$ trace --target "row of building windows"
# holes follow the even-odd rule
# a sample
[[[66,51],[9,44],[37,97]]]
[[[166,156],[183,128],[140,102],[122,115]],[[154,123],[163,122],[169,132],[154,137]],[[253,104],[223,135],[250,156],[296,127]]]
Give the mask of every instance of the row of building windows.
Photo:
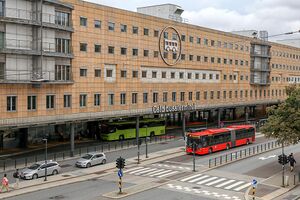
[[[296,59],[296,60],[300,59],[300,55],[288,53],[287,52],[275,51],[271,51],[271,55],[274,56],[288,58]]]
[[[273,62],[272,67],[274,69],[280,69],[287,70],[300,71],[300,66],[293,66],[281,64],[274,64]]]
[[[186,102],[186,93],[187,95],[187,101],[200,101],[202,94],[204,100],[222,99],[243,98],[248,98],[248,91],[250,99],[254,96],[255,98],[270,97],[279,96],[284,95],[285,90],[271,90],[251,90],[219,91],[203,91],[201,95],[201,91],[191,92],[171,92],[171,97],[168,92],[163,92],[161,102],[168,103],[166,102],[177,102],[179,97],[180,102]],[[17,96],[7,96],[7,111],[17,111]],[[37,96],[33,95],[27,97],[27,110],[37,110]],[[56,102],[55,95],[46,95],[46,109],[55,109]],[[79,94],[79,107],[87,107],[88,98],[88,94]],[[72,105],[72,95],[66,94],[68,95],[64,95],[63,102],[64,108],[70,108]],[[120,92],[120,105],[126,105],[128,100],[127,93]],[[97,92],[94,96],[94,106],[101,106],[101,94]],[[152,92],[152,103],[159,103],[160,99],[158,92]],[[131,104],[137,104],[139,94],[135,92],[131,94]],[[115,94],[111,93],[108,96],[108,105],[115,105]],[[143,104],[149,103],[149,93],[142,93]],[[169,101],[169,96],[171,99],[171,101]]]

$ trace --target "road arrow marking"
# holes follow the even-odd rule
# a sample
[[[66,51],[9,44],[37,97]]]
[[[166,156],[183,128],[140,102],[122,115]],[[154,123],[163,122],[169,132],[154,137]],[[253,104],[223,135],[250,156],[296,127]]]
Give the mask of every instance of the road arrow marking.
[[[264,157],[259,157],[258,159],[262,160],[266,160],[267,159],[276,157],[276,155],[270,155],[272,156]]]

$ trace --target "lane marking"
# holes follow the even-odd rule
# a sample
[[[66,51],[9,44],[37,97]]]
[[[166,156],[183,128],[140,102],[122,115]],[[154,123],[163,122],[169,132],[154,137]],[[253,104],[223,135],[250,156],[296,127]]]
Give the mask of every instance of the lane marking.
[[[237,182],[233,184],[226,187],[224,188],[226,189],[230,189],[243,183],[244,183],[244,181],[241,181]]]
[[[185,178],[179,181],[185,182],[186,181],[194,178],[202,175],[203,174],[199,174],[189,177]]]
[[[203,180],[199,182],[196,183],[200,185],[202,185],[200,184],[206,183],[213,180],[217,179],[219,177],[212,177],[210,178],[209,178],[205,180]]]
[[[198,178],[188,181],[190,183],[194,183],[195,182],[206,178],[210,176],[207,175],[203,175],[205,176],[202,176]]]
[[[211,186],[212,185],[220,182],[226,180],[226,178],[223,178],[216,180],[212,182],[206,184],[204,185]]]
[[[227,181],[216,186],[214,187],[220,188],[221,187],[229,184],[236,181],[237,180],[230,180],[228,181]]]

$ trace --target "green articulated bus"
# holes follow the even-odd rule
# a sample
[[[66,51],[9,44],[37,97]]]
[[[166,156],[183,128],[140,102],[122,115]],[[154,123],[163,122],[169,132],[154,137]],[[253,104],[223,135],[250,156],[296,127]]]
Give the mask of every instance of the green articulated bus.
[[[100,135],[101,139],[107,141],[118,140],[122,140],[127,139],[136,138],[136,121],[120,121],[118,122],[109,122],[100,124]],[[165,134],[165,120],[163,119],[141,119],[139,123],[139,137],[145,137],[149,136],[151,137]]]

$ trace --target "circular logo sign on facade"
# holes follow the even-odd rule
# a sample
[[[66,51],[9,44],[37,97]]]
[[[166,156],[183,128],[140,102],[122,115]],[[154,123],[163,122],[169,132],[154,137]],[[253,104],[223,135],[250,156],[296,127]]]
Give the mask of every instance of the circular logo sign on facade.
[[[175,28],[171,26],[167,26],[161,31],[159,39],[159,47],[160,55],[163,60],[167,65],[172,66],[174,65],[180,60],[182,47],[181,42],[181,38],[179,33]]]

